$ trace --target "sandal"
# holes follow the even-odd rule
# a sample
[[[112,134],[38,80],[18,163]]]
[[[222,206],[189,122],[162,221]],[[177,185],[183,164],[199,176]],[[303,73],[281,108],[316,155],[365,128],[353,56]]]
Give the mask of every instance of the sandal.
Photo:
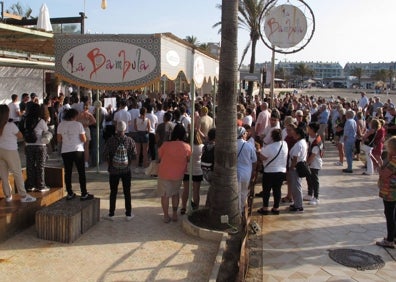
[[[271,212],[268,210],[266,210],[262,208],[261,208],[257,210],[257,214],[258,213],[262,215],[267,215]]]

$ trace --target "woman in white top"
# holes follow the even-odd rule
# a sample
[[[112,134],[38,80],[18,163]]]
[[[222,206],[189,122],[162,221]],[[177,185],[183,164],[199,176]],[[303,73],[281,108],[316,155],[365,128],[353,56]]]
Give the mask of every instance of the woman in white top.
[[[58,126],[57,137],[57,141],[62,144],[61,151],[65,172],[65,182],[67,193],[66,200],[72,200],[76,195],[72,189],[72,178],[73,162],[76,165],[79,176],[79,181],[81,193],[80,201],[89,200],[94,199],[94,196],[88,193],[86,187],[86,179],[84,163],[84,144],[86,141],[85,131],[83,125],[77,121],[78,111],[75,109],[68,109],[70,110],[65,110],[63,120]]]
[[[134,120],[134,127],[136,131],[135,140],[135,142],[137,146],[137,166],[138,168],[140,154],[142,154],[143,160],[143,166],[144,168],[148,166],[148,151],[149,133],[151,126],[150,120],[146,117],[147,110],[144,106],[140,109],[140,113],[139,117]]]
[[[289,211],[294,212],[303,212],[304,208],[303,207],[302,184],[302,180],[299,176],[296,170],[296,164],[301,161],[306,161],[307,159],[308,147],[307,143],[305,139],[305,134],[302,128],[297,127],[292,129],[292,135],[297,141],[291,149],[289,153],[289,171],[290,179],[289,177],[294,203],[289,207]]]
[[[33,143],[26,142],[25,150],[26,162],[26,170],[27,174],[26,187],[27,191],[36,191],[45,192],[50,190],[45,184],[45,177],[44,173],[47,156],[47,146],[41,141],[41,137],[43,132],[48,131],[48,127],[46,121],[40,117],[40,111],[41,113],[40,104],[32,103],[29,109],[28,113],[24,122],[26,125],[27,130],[32,130],[31,128],[33,128],[37,141]]]
[[[4,105],[0,105],[0,177],[2,181],[3,192],[6,198],[6,202],[11,202],[12,200],[11,186],[8,180],[9,172],[13,174],[17,190],[21,197],[21,202],[33,202],[37,199],[27,194],[25,189],[20,159],[18,149],[17,140],[23,138],[22,134],[14,123],[9,121],[9,106],[2,104]]]
[[[199,208],[200,198],[200,189],[201,183],[203,179],[203,174],[201,166],[201,162],[202,150],[204,146],[200,134],[199,135],[195,129],[194,136],[194,144],[192,148],[192,155],[188,164],[187,163],[187,168],[183,180],[183,184],[182,203],[181,214],[185,214],[187,205],[187,201],[189,196],[189,182],[190,166],[191,166],[190,162],[192,162],[192,170],[193,192],[191,205],[194,210]]]
[[[288,147],[286,142],[282,140],[282,134],[281,129],[274,129],[271,133],[271,138],[273,142],[262,148],[260,154],[260,159],[263,163],[263,175],[262,179],[263,197],[263,207],[258,210],[257,212],[263,215],[274,214],[279,216],[279,206],[281,199],[281,187],[283,182],[286,178],[286,168],[288,152]],[[269,209],[269,201],[271,190],[273,191],[274,202],[271,211]]]

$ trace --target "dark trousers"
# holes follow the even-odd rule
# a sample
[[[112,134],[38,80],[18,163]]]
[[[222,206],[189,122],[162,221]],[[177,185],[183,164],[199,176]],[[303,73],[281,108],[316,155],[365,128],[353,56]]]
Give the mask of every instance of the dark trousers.
[[[64,176],[67,193],[70,195],[73,194],[72,185],[72,177],[73,163],[75,163],[79,176],[79,180],[81,195],[83,195],[87,194],[86,183],[86,179],[84,163],[84,152],[82,151],[74,151],[76,152],[72,152],[62,153],[62,157],[64,165],[65,172],[65,176]]]
[[[383,200],[384,206],[384,213],[386,218],[387,232],[387,241],[391,242],[395,240],[396,234],[395,225],[396,227],[396,201],[387,201]]]
[[[285,179],[286,174],[281,172],[267,173],[264,172],[263,175],[262,179],[263,197],[263,207],[268,207],[269,205],[269,201],[271,189],[272,189],[273,193],[274,201],[273,208],[277,209],[279,206],[281,198],[281,188],[282,184]]]
[[[307,177],[308,191],[308,195],[312,196],[312,195],[317,199],[319,199],[319,179],[318,172],[319,174],[319,169],[310,168],[311,172],[311,174]]]
[[[125,215],[127,216],[131,216],[131,172],[129,171],[128,173],[119,175],[111,174],[109,175],[110,193],[110,203],[109,214],[110,216],[114,216],[115,209],[116,205],[116,199],[117,197],[119,180],[121,179],[123,187],[123,191],[125,200]]]
[[[151,158],[151,160],[156,160],[156,151],[155,144],[156,146],[155,138],[155,134],[153,133],[149,133],[149,143],[148,148],[149,154]]]
[[[26,187],[29,189],[34,187],[38,189],[41,189],[45,187],[45,177],[44,173],[47,154],[47,147],[40,145],[25,145],[26,167],[27,176]]]

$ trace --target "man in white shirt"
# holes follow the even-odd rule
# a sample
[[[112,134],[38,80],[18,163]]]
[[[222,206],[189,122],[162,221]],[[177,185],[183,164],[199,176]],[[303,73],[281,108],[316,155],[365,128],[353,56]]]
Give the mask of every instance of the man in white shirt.
[[[258,116],[256,122],[255,127],[256,135],[260,137],[262,140],[264,133],[264,129],[268,127],[270,123],[270,117],[271,115],[269,111],[268,110],[268,103],[264,102],[261,106],[261,111]]]
[[[361,108],[364,113],[369,103],[369,99],[367,97],[365,92],[361,92],[360,95],[361,93],[361,98],[359,99],[358,106],[359,107]]]
[[[10,110],[9,115],[9,119],[12,119],[15,124],[18,125],[20,118],[22,115],[22,114],[19,107],[18,96],[17,94],[12,94],[11,97],[12,102],[8,104],[9,110]]]
[[[148,150],[151,157],[151,160],[156,160],[156,156],[155,143],[156,145],[155,138],[156,128],[158,124],[158,120],[157,116],[153,113],[153,108],[151,104],[147,104],[146,106],[147,108],[147,112],[146,116],[150,121],[149,140],[149,148]]]
[[[280,129],[280,125],[279,120],[280,120],[280,116],[279,112],[275,109],[271,112],[269,123],[269,124],[270,125],[265,128],[262,137],[263,135],[263,146],[270,144],[273,142],[271,135],[271,134],[274,129]]]
[[[123,98],[120,102],[120,107],[117,112],[115,112],[113,121],[115,125],[116,125],[118,121],[124,121],[127,126],[125,133],[129,133],[129,128],[131,124],[131,116],[129,112],[127,110],[127,104],[125,100]]]

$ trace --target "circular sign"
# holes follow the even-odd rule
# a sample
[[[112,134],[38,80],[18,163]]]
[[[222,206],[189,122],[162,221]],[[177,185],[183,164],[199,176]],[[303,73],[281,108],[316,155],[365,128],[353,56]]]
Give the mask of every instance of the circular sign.
[[[275,46],[281,48],[289,48],[295,46],[303,40],[306,34],[307,30],[307,21],[306,17],[302,11],[298,7],[287,4],[271,8],[268,13],[265,17],[264,26],[264,31],[266,36],[270,42]]]

